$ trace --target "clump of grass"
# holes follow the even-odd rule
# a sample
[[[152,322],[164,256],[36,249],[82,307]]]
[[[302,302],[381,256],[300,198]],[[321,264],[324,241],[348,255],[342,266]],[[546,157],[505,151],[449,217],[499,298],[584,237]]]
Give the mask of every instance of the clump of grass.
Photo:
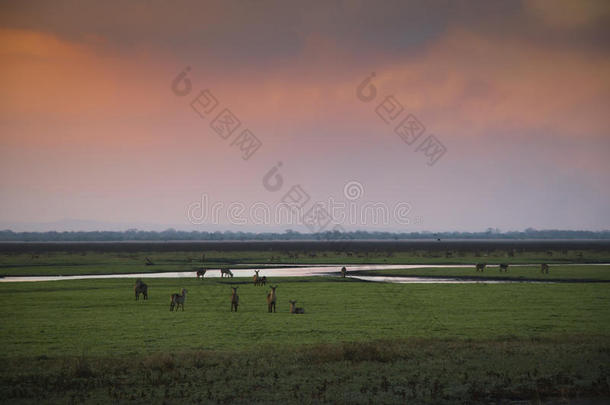
[[[94,371],[88,358],[83,354],[74,361],[72,368],[71,373],[74,377],[83,378],[90,378],[95,376],[96,374]]]
[[[318,364],[331,362],[346,361],[354,363],[367,361],[386,362],[393,360],[393,354],[383,348],[383,345],[378,342],[346,342],[341,344],[322,344],[316,345],[309,350],[301,352],[305,361],[307,361]]]
[[[176,367],[176,363],[175,359],[172,355],[164,353],[158,353],[145,357],[141,364],[145,369],[157,371],[173,371]]]

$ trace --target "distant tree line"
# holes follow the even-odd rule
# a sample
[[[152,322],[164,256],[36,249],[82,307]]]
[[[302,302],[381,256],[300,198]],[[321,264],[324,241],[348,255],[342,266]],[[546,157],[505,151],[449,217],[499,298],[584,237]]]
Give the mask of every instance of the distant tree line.
[[[30,242],[98,241],[191,241],[208,240],[212,241],[267,240],[382,240],[427,239],[503,239],[511,240],[524,239],[610,239],[610,231],[538,230],[529,228],[524,231],[517,231],[501,232],[496,229],[489,229],[483,232],[413,232],[405,233],[360,231],[346,232],[331,231],[318,233],[304,233],[288,230],[283,233],[275,233],[231,232],[179,231],[171,228],[160,232],[131,229],[124,231],[84,231],[14,232],[10,230],[0,230],[0,241],[7,242]]]

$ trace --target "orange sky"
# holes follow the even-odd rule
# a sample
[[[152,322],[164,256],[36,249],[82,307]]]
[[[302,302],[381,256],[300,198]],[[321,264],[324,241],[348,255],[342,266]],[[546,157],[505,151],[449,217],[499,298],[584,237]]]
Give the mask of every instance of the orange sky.
[[[1,207],[0,224],[17,229],[67,218],[137,226],[193,228],[185,216],[185,208],[206,193],[213,201],[275,204],[281,196],[262,188],[261,177],[280,160],[287,185],[302,184],[315,200],[344,199],[343,185],[352,179],[364,185],[365,201],[392,204],[407,200],[417,221],[406,227],[398,224],[345,226],[350,229],[437,230],[523,229],[527,228],[609,229],[610,221],[609,159],[610,55],[608,51],[610,8],[604,1],[492,3],[446,10],[440,4],[418,5],[364,2],[313,3],[312,8],[288,7],[281,3],[182,3],[179,7],[156,1],[127,6],[65,1],[52,6],[45,3],[4,3],[0,26]],[[261,140],[264,146],[248,161],[242,160],[237,150],[209,129],[209,119],[200,119],[188,105],[199,91],[207,88]],[[376,106],[391,94],[447,147],[447,152],[433,167],[426,164],[425,156],[403,142],[375,113]],[[171,81],[188,64],[193,90],[186,98],[172,94]],[[356,98],[356,86],[373,71],[378,96],[371,104]],[[193,229],[221,229],[266,230],[251,223],[241,227],[221,223],[200,225]],[[270,227],[283,231],[283,223]]]

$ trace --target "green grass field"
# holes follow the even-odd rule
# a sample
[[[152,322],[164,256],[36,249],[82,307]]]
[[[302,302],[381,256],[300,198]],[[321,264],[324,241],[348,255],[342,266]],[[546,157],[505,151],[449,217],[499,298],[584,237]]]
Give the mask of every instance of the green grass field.
[[[97,355],[146,353],[169,350],[246,349],[252,344],[307,344],[373,340],[387,338],[432,338],[487,339],[521,337],[552,337],[560,334],[610,335],[610,290],[607,285],[586,284],[504,285],[434,285],[413,284],[407,285],[372,283],[317,277],[275,279],[271,282],[279,285],[277,313],[269,314],[266,307],[266,287],[256,287],[244,279],[233,279],[233,285],[239,285],[240,304],[239,313],[230,313],[230,283],[212,279],[149,279],[149,301],[134,301],[132,280],[120,279],[7,284],[0,284],[0,301],[7,310],[0,313],[0,322],[3,326],[0,336],[7,354],[25,356],[90,354]],[[183,287],[188,289],[186,311],[169,313],[169,295]],[[305,317],[288,314],[289,299],[295,299],[307,309]]]
[[[272,278],[266,288],[252,285],[251,279],[144,279],[149,286],[149,301],[134,301],[133,279],[104,279],[42,282],[0,283],[0,345],[0,403],[173,403],[177,402],[286,403],[508,403],[522,399],[540,403],[578,398],[604,402],[610,398],[610,288],[607,282],[572,282],[576,280],[607,281],[610,267],[574,265],[551,267],[550,275],[540,275],[538,267],[511,267],[507,274],[488,268],[484,277],[547,278],[565,280],[557,283],[483,284],[391,284],[366,282],[338,277]],[[138,253],[136,258],[117,254],[88,253],[83,255],[42,254],[35,258],[18,255],[2,255],[4,274],[30,274],[32,268],[44,272],[60,267],[87,274],[92,267],[106,274],[109,269],[154,268],[166,265],[186,266],[185,252],[157,254]],[[366,272],[373,275],[481,276],[472,269],[439,268]],[[184,312],[169,312],[169,295],[185,287],[189,289]],[[277,313],[268,314],[265,300],[269,284],[278,285]],[[238,313],[230,313],[230,285],[239,285],[240,305]],[[288,300],[295,299],[307,312],[303,315],[288,314]],[[155,266],[143,266],[144,256],[153,256]],[[238,261],[245,264],[253,258],[244,254]],[[40,260],[37,266],[28,265],[27,260]]]
[[[287,400],[365,402],[414,400],[423,402],[475,400],[487,400],[508,395],[514,397],[577,395],[608,395],[610,348],[610,291],[605,284],[403,285],[370,283],[327,277],[277,279],[278,313],[268,314],[265,301],[266,287],[256,287],[247,279],[234,279],[231,284],[239,286],[240,312],[230,313],[230,283],[216,279],[148,279],[150,300],[134,301],[132,280],[122,279],[0,284],[0,304],[7,309],[0,314],[0,339],[3,348],[2,397],[25,401],[45,399],[104,402],[110,399],[163,402],[167,398],[216,401]],[[183,287],[189,289],[185,312],[169,313],[169,295]],[[306,308],[306,315],[288,314],[288,299],[296,299]],[[208,382],[199,386],[194,376]],[[65,387],[66,379],[77,385]]]

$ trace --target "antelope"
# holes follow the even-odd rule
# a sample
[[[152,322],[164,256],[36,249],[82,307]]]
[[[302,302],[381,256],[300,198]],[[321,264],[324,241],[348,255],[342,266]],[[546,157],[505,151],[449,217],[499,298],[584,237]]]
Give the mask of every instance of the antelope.
[[[341,275],[344,279],[346,277],[346,273],[347,273],[346,267],[342,267],[341,270]]]
[[[509,265],[504,263],[499,265],[499,271],[502,272],[502,271],[506,272],[508,271],[508,267]]]
[[[290,305],[290,313],[293,314],[304,314],[304,308],[295,306],[297,301],[295,300],[291,300],[289,301]]]
[[[253,281],[255,286],[258,286],[260,284],[259,275],[259,271],[261,270],[254,270],[255,273],[253,277]]]
[[[154,263],[152,261],[149,257],[145,257],[145,264],[148,265],[154,265]]]
[[[259,282],[262,286],[266,285],[267,279],[267,278],[268,277],[265,276],[261,277]]]
[[[197,270],[196,274],[198,279],[201,277],[202,278],[203,278],[207,270],[202,268],[202,269]]]
[[[146,300],[148,299],[147,289],[147,285],[140,279],[137,279],[136,282],[134,289],[135,293],[135,301],[139,300],[139,296],[141,292],[143,295],[143,299]]]
[[[223,278],[226,274],[229,277],[233,278],[233,274],[230,269],[220,269],[221,274],[221,278]]]
[[[271,286],[271,290],[267,295],[268,311],[269,313],[274,312],[276,312],[276,295],[275,291],[277,287],[278,286]]]
[[[478,272],[480,272],[478,271],[483,272],[486,266],[486,264],[484,263],[477,263],[476,266],[476,271]]]
[[[232,313],[234,308],[235,310],[236,313],[238,309],[239,300],[239,296],[237,294],[237,288],[239,287],[230,287],[232,288],[231,303],[231,311]]]
[[[177,312],[181,305],[182,307],[182,311],[184,311],[184,303],[186,299],[187,290],[183,288],[180,294],[175,293],[171,295],[170,308],[170,312],[174,310],[175,307]]]
[[[542,264],[541,265],[541,273],[545,273],[548,274],[549,272],[549,268],[548,264],[544,263]]]

